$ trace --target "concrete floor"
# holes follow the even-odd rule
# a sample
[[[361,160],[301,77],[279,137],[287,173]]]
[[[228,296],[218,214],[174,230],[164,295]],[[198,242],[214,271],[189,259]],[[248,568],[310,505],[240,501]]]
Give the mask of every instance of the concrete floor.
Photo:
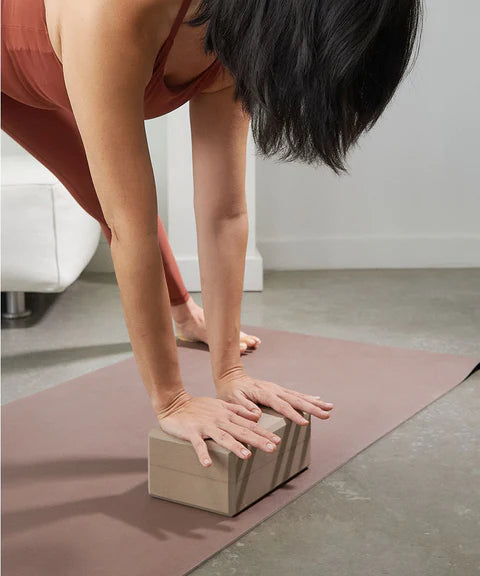
[[[297,499],[190,573],[195,576],[258,575],[279,576],[294,574],[341,576],[469,576],[480,575],[480,372],[374,444]],[[480,360],[480,269],[436,269],[428,270],[341,270],[297,272],[266,272],[263,293],[244,293],[242,323],[359,341],[474,356]],[[85,274],[63,294],[30,298],[37,314],[14,329],[9,322],[2,321],[2,404],[131,356],[132,354],[114,275]],[[201,305],[201,294],[192,295]]]

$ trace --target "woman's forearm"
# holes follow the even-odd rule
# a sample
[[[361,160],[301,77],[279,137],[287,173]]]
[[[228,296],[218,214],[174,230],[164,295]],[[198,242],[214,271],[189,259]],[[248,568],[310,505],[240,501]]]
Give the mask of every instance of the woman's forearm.
[[[232,371],[242,369],[238,345],[240,329],[240,321],[246,251],[248,236],[248,216],[245,211],[228,218],[210,218],[205,215],[197,218],[198,245],[203,304],[209,345],[213,378],[215,382]]]
[[[158,240],[155,234],[140,234],[125,227],[121,233],[112,233],[111,252],[120,293],[125,319],[136,361],[142,379],[155,411],[160,410],[169,404],[183,389],[180,374],[176,344],[171,317],[168,293]]]

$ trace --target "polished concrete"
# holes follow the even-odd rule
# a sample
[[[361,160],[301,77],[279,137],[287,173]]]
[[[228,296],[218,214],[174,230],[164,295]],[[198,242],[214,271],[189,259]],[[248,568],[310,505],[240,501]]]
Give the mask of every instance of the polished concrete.
[[[192,572],[196,576],[252,575],[279,576],[294,574],[341,576],[472,576],[480,574],[480,372],[375,443],[330,476]],[[244,293],[241,323],[359,341],[480,357],[480,269],[437,269],[433,270],[344,270],[296,272],[266,272],[263,293]],[[132,355],[114,275],[85,274],[62,294],[45,296],[27,295],[34,311],[33,318],[16,323],[2,321],[2,404],[23,397]],[[201,305],[201,294],[192,295]]]

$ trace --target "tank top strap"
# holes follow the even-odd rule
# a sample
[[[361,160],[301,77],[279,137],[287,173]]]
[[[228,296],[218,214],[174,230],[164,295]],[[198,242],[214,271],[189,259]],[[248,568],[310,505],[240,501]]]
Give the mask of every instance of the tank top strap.
[[[159,52],[155,61],[154,70],[156,70],[159,65],[164,62],[167,57],[176,35],[181,24],[189,7],[191,0],[182,0],[182,3],[178,12],[175,18],[169,34],[167,38],[161,48]]]
[[[183,0],[179,10],[175,19],[168,37],[166,43],[170,47],[173,43],[174,39],[179,28],[183,20],[191,2],[191,0]]]

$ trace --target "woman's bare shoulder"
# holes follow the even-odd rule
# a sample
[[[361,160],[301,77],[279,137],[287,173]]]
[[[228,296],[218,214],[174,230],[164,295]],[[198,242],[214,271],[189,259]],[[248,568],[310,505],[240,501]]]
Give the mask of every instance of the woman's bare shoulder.
[[[44,0],[45,6],[53,10],[69,12],[75,7],[80,7],[83,12],[93,11],[102,9],[109,10],[113,18],[127,10],[131,13],[163,13],[172,11],[175,12],[176,7],[181,0],[136,0],[132,2],[129,0],[85,0],[80,3],[76,0]]]
[[[81,2],[77,0],[44,0],[47,19],[47,27],[52,30],[52,36],[61,35],[64,29],[75,25],[91,16],[91,20],[106,29],[118,26],[128,29],[142,30],[142,34],[158,37],[161,44],[163,36],[168,35],[170,20],[174,17],[176,4],[170,0],[119,0],[85,0]]]
[[[44,0],[47,30],[54,50],[60,60],[63,64],[62,49],[65,37],[78,37],[81,43],[83,34],[76,34],[80,30],[94,30],[97,35],[103,33],[106,37],[120,33],[131,40],[136,38],[144,47],[147,56],[154,58],[169,32],[172,4],[172,0],[136,0],[132,2],[128,0],[85,0],[81,3],[76,0]]]

